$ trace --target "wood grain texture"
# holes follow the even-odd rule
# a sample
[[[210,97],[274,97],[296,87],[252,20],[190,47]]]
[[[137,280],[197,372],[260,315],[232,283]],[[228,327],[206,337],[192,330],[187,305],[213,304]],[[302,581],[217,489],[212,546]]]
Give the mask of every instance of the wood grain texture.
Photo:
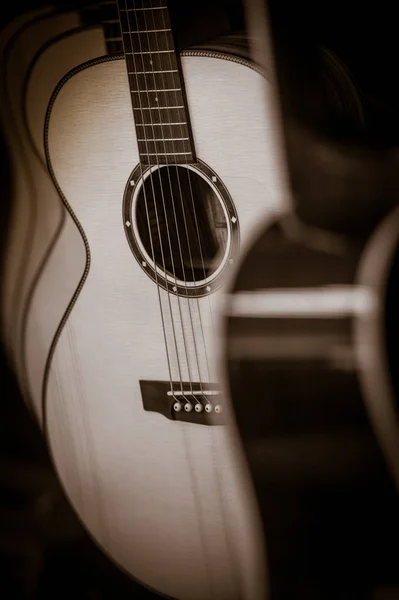
[[[74,287],[68,287],[69,277],[65,278],[52,296],[51,304],[47,300],[47,277],[54,278],[53,268],[57,269],[57,263],[54,256],[47,257],[47,253],[64,222],[64,208],[57,191],[48,173],[44,158],[43,134],[46,111],[52,92],[61,78],[73,68],[82,63],[105,53],[104,37],[101,26],[69,34],[50,45],[40,56],[32,69],[27,88],[28,124],[29,128],[28,137],[34,148],[28,146],[27,151],[29,155],[36,198],[37,226],[32,239],[32,252],[34,260],[28,275],[33,279],[39,269],[41,270],[28,304],[26,318],[23,324],[22,339],[23,365],[25,371],[27,390],[36,415],[41,423],[42,414],[42,388],[46,362],[51,344],[60,321],[67,307],[66,301],[74,291]],[[74,245],[76,250],[73,254],[74,259],[79,260],[79,269],[85,264],[86,254],[79,235]],[[45,280],[41,282],[41,271],[46,273]],[[81,246],[81,254],[78,250]]]
[[[106,53],[103,29],[100,25],[95,27],[86,28],[82,30],[74,29],[53,40],[35,57],[34,61],[30,66],[30,72],[26,84],[23,110],[26,116],[26,125],[32,142],[45,163],[45,155],[43,141],[44,124],[48,105],[52,94],[57,84],[68,71],[83,63]]]
[[[137,264],[129,248],[123,229],[121,210],[124,189],[129,176],[139,160],[124,60],[103,62],[78,72],[61,87],[50,112],[48,131],[48,151],[55,178],[86,236],[91,261],[86,279],[55,346],[46,389],[47,433],[54,462],[71,502],[97,542],[129,573],[161,592],[182,599],[264,598],[263,550],[256,507],[234,424],[211,428],[168,421],[159,414],[143,412],[138,379],[169,379],[156,287]],[[280,191],[280,175],[273,150],[274,123],[267,111],[265,81],[259,73],[239,63],[198,55],[181,58],[197,156],[212,167],[230,191],[238,212],[243,243],[260,217],[286,209]],[[218,292],[191,305],[197,340],[200,310],[208,356],[202,346],[197,366],[191,344],[187,358],[183,350],[183,332],[192,343],[187,299],[180,300],[183,318],[179,318],[176,298],[171,298],[172,316],[168,313],[166,331],[170,343],[172,318],[177,330],[177,349],[172,362],[173,378],[177,375],[177,354],[186,379],[190,363],[192,374],[208,381],[219,375],[220,308],[224,293]],[[72,277],[76,287],[84,272],[68,268],[75,252],[75,241],[68,238],[77,229],[68,216],[68,226],[60,235],[61,250],[54,279],[48,283],[48,305],[59,281]],[[162,306],[168,308],[166,293],[161,290]]]
[[[33,21],[14,36],[4,67],[4,102],[2,106],[1,117],[12,160],[12,183],[13,191],[9,229],[9,235],[3,277],[3,298],[2,309],[4,334],[7,346],[10,350],[19,384],[24,388],[24,370],[21,354],[21,333],[24,311],[32,279],[46,249],[46,242],[51,236],[54,223],[59,221],[62,208],[59,202],[46,206],[46,218],[39,228],[40,206],[49,196],[53,187],[48,176],[43,177],[38,184],[34,179],[37,163],[27,140],[23,117],[22,99],[23,82],[31,60],[40,46],[53,36],[79,25],[78,13],[72,12],[47,16]],[[41,236],[34,240],[39,230]]]

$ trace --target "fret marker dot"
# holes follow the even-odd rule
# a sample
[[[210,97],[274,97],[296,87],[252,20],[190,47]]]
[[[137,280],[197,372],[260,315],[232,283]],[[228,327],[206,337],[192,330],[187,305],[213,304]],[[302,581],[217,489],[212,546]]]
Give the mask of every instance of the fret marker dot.
[[[128,221],[125,222],[125,223],[127,227],[130,227],[131,223]]]
[[[231,219],[232,222],[235,223],[236,223],[237,220],[235,216],[234,215]]]
[[[158,97],[155,97],[155,101],[158,102]]]

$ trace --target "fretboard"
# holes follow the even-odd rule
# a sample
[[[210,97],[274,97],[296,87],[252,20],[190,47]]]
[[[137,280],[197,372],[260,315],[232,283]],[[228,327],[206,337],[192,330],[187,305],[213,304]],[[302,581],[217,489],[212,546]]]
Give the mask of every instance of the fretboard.
[[[195,162],[188,112],[180,67],[176,54],[169,15],[165,0],[118,0],[119,17],[124,48],[134,118],[141,162],[145,164],[158,164]]]

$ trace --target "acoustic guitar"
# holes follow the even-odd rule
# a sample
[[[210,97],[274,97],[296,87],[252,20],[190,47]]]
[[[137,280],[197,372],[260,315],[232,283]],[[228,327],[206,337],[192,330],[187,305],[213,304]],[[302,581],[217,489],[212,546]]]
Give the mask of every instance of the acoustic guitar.
[[[193,50],[177,54],[165,1],[117,2],[125,54],[93,60],[71,71],[58,85],[47,108],[45,146],[48,168],[68,212],[55,248],[58,258],[47,287],[47,306],[69,305],[54,337],[46,381],[44,426],[54,463],[71,503],[97,542],[123,569],[160,593],[183,599],[263,597],[264,587],[258,519],[251,487],[219,375],[219,308],[223,288],[247,235],[262,214],[275,214],[282,209],[275,149],[273,111],[267,111],[269,87],[259,69],[249,61],[220,52]]]
[[[42,420],[43,382],[48,354],[54,334],[65,310],[65,305],[53,303],[49,310],[45,297],[53,277],[53,268],[58,268],[59,255],[53,246],[64,223],[65,211],[47,170],[43,140],[44,124],[47,106],[52,93],[62,76],[74,67],[86,61],[107,54],[120,54],[123,50],[116,2],[99,2],[99,10],[89,12],[90,20],[101,19],[101,24],[94,25],[84,24],[62,33],[44,43],[34,55],[26,71],[22,93],[22,115],[18,114],[25,127],[22,133],[26,138],[27,152],[30,157],[30,168],[24,163],[25,169],[30,175],[32,182],[29,199],[25,196],[16,206],[25,206],[29,200],[33,205],[30,210],[35,214],[35,226],[30,233],[29,240],[31,245],[30,252],[35,258],[32,264],[32,271],[24,273],[25,277],[31,276],[30,288],[21,319],[20,344],[21,361],[20,382],[27,402],[33,409],[40,424]],[[233,52],[237,57],[249,57],[248,45],[244,34],[237,34],[196,46],[198,50]],[[87,14],[81,15],[81,21],[89,21]],[[48,29],[52,19],[47,19]],[[32,150],[36,156],[31,156]]]
[[[126,571],[157,591],[178,598],[256,598],[265,596],[263,548],[256,505],[220,373],[220,312],[224,286],[253,228],[266,213],[273,217],[287,208],[278,148],[272,86],[254,64],[220,51],[192,50],[176,53],[167,7],[164,2],[121,2],[118,6],[125,55],[98,59],[71,71],[58,85],[49,104],[44,135],[48,167],[69,214],[59,240],[55,274],[47,289],[49,301],[58,293],[69,306],[54,338],[45,386],[44,426],[53,460],[71,502],[99,545]],[[61,286],[76,286],[73,296],[64,295]]]
[[[49,350],[58,325],[66,308],[62,300],[49,304],[46,300],[49,286],[54,278],[53,269],[58,269],[61,246],[53,247],[64,224],[65,211],[54,186],[48,177],[43,140],[43,133],[46,109],[52,92],[63,75],[76,66],[90,59],[108,54],[122,53],[123,49],[118,16],[117,5],[114,1],[99,3],[99,11],[88,10],[79,12],[81,25],[51,38],[36,51],[27,67],[23,82],[21,103],[15,102],[13,107],[25,142],[25,153],[29,159],[29,164],[18,156],[20,170],[24,169],[20,176],[30,177],[29,197],[26,193],[16,201],[15,222],[21,222],[18,211],[23,210],[30,213],[30,227],[28,235],[30,262],[23,272],[26,283],[26,300],[21,311],[19,338],[20,369],[18,369],[21,386],[27,401],[42,424],[43,382]],[[350,98],[350,102],[346,102],[345,110],[361,112],[361,106],[348,74],[338,58],[328,48],[320,48],[327,88],[334,91],[334,98]],[[250,59],[248,41],[244,33],[237,33],[196,45],[195,49],[200,52],[216,52],[230,55],[240,60],[244,58]],[[38,23],[29,26],[20,41],[26,51],[25,35],[34,35],[38,44]],[[45,33],[51,30],[53,18],[46,17]],[[63,298],[70,298],[74,289],[62,292]],[[101,19],[101,24],[87,24]]]

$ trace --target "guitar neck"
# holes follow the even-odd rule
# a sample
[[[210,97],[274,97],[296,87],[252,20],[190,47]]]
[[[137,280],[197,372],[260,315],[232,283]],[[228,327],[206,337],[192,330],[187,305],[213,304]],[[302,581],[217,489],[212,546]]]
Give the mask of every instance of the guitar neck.
[[[189,116],[180,64],[176,52],[168,9],[165,0],[117,0],[118,15],[122,37],[137,138],[141,162],[145,164],[191,163],[195,161],[195,157],[189,121]]]

